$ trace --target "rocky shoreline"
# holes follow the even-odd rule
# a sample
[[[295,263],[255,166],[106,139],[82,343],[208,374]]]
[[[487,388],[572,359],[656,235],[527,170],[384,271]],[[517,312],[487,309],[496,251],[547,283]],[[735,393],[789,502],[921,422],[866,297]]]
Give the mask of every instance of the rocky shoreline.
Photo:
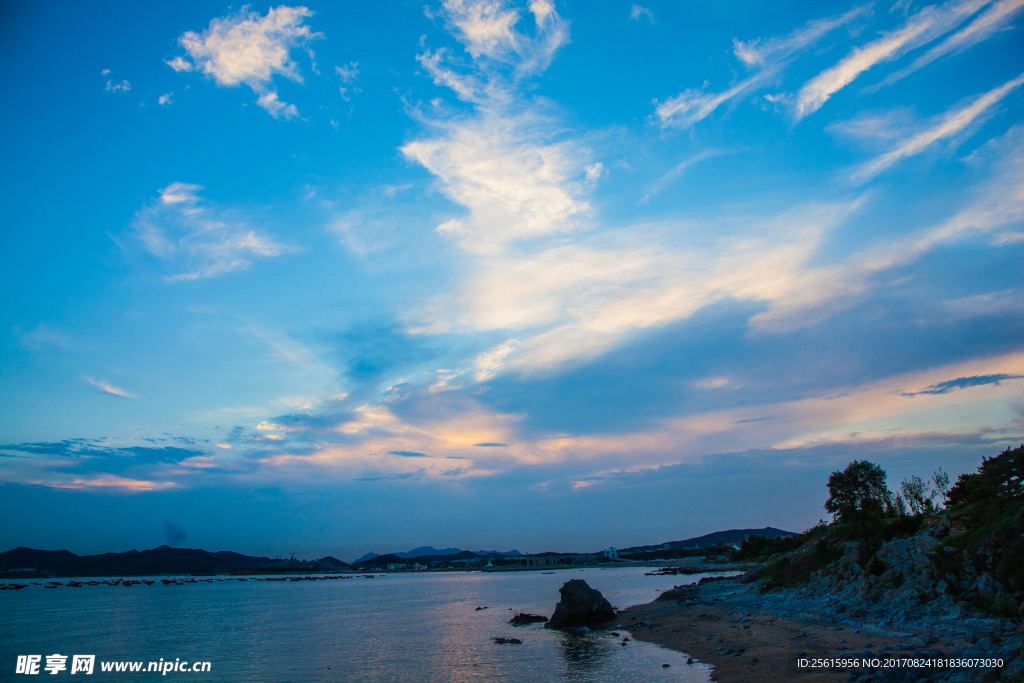
[[[941,519],[929,529],[885,543],[878,553],[889,569],[876,576],[859,566],[860,543],[849,542],[842,557],[798,587],[763,591],[764,569],[753,569],[740,576],[705,578],[698,585],[678,586],[654,602],[620,611],[617,626],[630,629],[634,637],[677,650],[714,667],[714,681],[793,681],[1024,681],[1024,660],[1021,656],[1021,632],[1018,619],[997,618],[976,610],[965,599],[955,600],[947,591],[954,580],[959,583],[969,577],[935,577],[934,567],[942,562],[935,552],[942,537],[953,531],[948,519]],[[1003,667],[984,666],[948,669],[904,666],[903,659],[1002,659]],[[879,659],[884,666],[833,667],[797,669],[797,659]],[[977,590],[999,592],[988,574],[974,576],[959,597],[968,597]],[[793,552],[791,562],[812,549],[802,548]],[[885,660],[901,660],[900,667],[884,667]]]
[[[717,681],[843,680],[886,683],[925,681],[1024,683],[1021,620],[1024,616],[1024,444],[983,460],[976,473],[961,473],[952,487],[941,469],[932,474],[933,488],[915,475],[903,480],[898,495],[889,490],[885,470],[870,461],[856,460],[830,475],[825,509],[835,516],[831,524],[822,521],[804,533],[781,538],[748,537],[728,556],[733,565],[721,565],[721,575],[743,562],[760,564],[738,576],[714,576],[664,592],[656,602],[622,612],[619,628],[630,628],[637,637],[685,652],[712,664]],[[686,574],[681,570],[664,569],[661,574]]]

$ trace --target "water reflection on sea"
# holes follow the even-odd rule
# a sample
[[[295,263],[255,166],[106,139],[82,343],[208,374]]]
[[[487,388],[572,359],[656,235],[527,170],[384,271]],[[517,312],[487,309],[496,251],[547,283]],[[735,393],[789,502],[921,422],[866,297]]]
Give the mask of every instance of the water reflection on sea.
[[[172,586],[92,586],[44,590],[38,586],[0,593],[0,672],[13,673],[18,654],[96,654],[97,664],[93,680],[122,680],[127,674],[102,674],[100,661],[204,660],[212,663],[211,673],[168,673],[171,677],[220,681],[622,681],[708,681],[707,669],[697,664],[687,665],[685,655],[631,639],[625,646],[621,644],[629,632],[561,633],[538,626],[512,627],[507,620],[517,612],[552,613],[560,585],[571,578],[581,578],[604,593],[616,608],[647,602],[676,583],[701,577],[649,577],[644,569],[570,570],[556,572],[391,574],[383,578],[293,582],[229,581]],[[496,645],[493,637],[519,638],[522,645]]]

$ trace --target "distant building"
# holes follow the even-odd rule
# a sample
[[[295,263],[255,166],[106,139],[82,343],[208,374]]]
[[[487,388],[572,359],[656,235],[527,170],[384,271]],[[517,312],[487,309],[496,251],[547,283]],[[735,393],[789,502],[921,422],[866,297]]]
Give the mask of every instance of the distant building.
[[[615,547],[610,547],[604,551],[604,555],[606,559],[611,559],[613,560],[618,559],[617,550]]]
[[[407,568],[407,564],[400,564],[394,563],[396,564],[387,564],[386,569],[390,571],[399,570],[404,570]]]

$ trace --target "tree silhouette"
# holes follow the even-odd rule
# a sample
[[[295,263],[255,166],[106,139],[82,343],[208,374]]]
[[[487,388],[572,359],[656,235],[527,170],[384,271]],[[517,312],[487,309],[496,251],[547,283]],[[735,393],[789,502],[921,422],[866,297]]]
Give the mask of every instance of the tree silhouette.
[[[865,460],[854,460],[842,472],[836,471],[831,474],[828,481],[829,497],[824,506],[828,512],[832,513],[835,519],[843,523],[865,523],[881,517],[887,508],[892,506],[890,493],[886,484],[887,475],[880,466]]]

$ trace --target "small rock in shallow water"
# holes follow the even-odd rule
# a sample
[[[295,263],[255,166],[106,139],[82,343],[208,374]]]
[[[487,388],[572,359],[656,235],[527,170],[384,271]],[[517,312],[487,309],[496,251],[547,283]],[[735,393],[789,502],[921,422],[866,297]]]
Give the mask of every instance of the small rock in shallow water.
[[[686,664],[691,664],[693,663],[693,659],[688,657]]]
[[[548,622],[548,617],[526,613],[518,613],[508,622],[515,626],[526,625],[534,623],[539,623]]]

